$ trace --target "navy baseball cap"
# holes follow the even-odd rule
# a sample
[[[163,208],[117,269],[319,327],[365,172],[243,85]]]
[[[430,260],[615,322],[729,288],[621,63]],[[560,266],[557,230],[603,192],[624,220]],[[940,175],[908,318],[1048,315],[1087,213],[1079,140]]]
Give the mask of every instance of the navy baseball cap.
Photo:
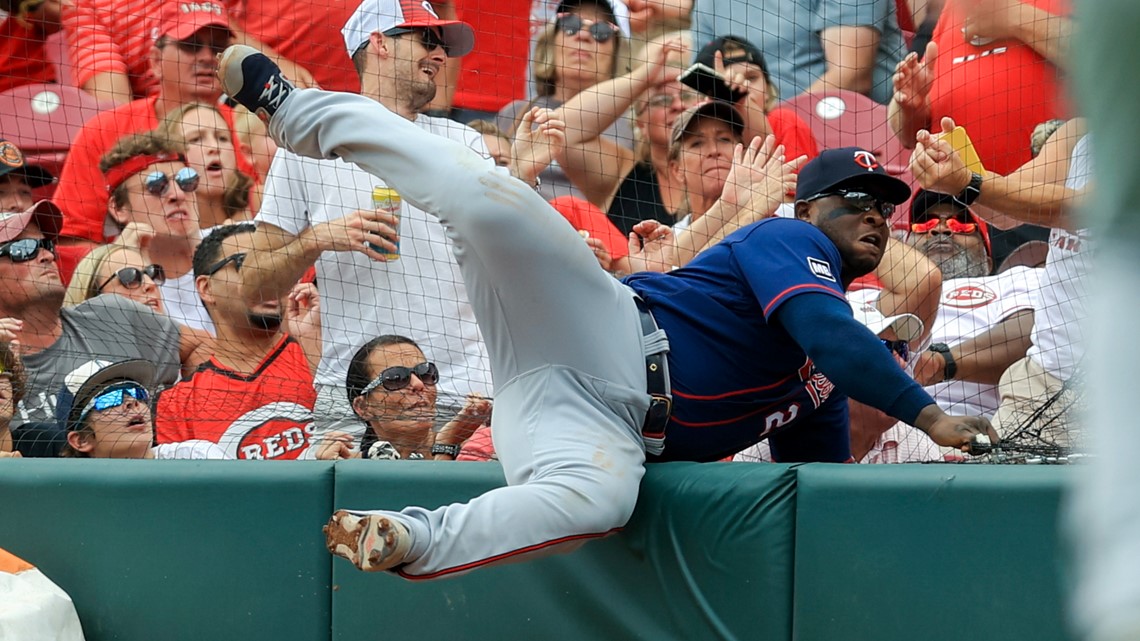
[[[888,174],[873,153],[858,147],[846,147],[825,150],[803,167],[799,173],[795,197],[797,201],[809,199],[841,188],[866,191],[896,205],[904,203],[911,196],[911,189],[907,183]]]
[[[754,44],[742,37],[731,35],[717,37],[705,45],[695,56],[694,63],[703,64],[710,68],[715,68],[715,55],[718,51],[722,53],[724,65],[729,65],[739,63],[752,63],[757,65],[763,73],[766,80],[770,82],[769,70],[765,59],[762,53]],[[730,49],[740,49],[731,55],[725,52],[726,46]]]

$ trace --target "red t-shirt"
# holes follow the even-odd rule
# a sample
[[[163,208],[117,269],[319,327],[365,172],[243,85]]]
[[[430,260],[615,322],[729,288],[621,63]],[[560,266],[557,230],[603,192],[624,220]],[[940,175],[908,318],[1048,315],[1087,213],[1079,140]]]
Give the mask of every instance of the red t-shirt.
[[[160,4],[159,0],[76,0],[62,3],[61,22],[67,36],[69,52],[74,66],[73,76],[75,85],[81,87],[99,73],[120,73],[128,76],[134,98],[141,98],[158,92],[158,82],[151,67],[150,57],[154,46]]]
[[[105,179],[99,168],[100,159],[124,136],[154,130],[159,124],[155,111],[156,96],[131,102],[101,113],[92,118],[79,130],[67,156],[53,200],[65,214],[61,235],[88,239],[99,243],[104,242],[104,223],[107,212],[108,196]],[[251,176],[256,176],[252,165],[236,147],[238,169]],[[232,109],[223,105],[219,109],[233,132]]]
[[[356,93],[360,91],[359,79],[346,50],[341,30],[359,4],[360,0],[251,0],[237,1],[231,0],[226,3],[231,16],[248,35],[271,47],[284,57],[307,69],[323,89]]]
[[[230,370],[213,358],[201,366],[187,379],[160,393],[157,401],[155,421],[157,442],[161,444],[200,439],[216,443],[230,455],[240,459],[297,459],[309,445],[313,428],[312,413],[316,396],[309,364],[299,344],[289,336],[284,335],[252,374],[246,375]]]
[[[0,93],[21,85],[56,82],[56,69],[48,59],[45,46],[46,34],[34,24],[26,28],[9,16],[0,21]]]
[[[613,259],[619,259],[628,255],[628,241],[600,208],[585,200],[571,196],[562,196],[549,201],[550,205],[556,209],[562,216],[568,220],[575,230],[589,232],[589,237],[600,239]]]
[[[1030,137],[1035,126],[1047,120],[1066,117],[1058,69],[1026,44],[1012,39],[972,45],[963,38],[964,15],[957,0],[948,0],[933,34],[939,53],[934,65],[934,81],[929,96],[933,128],[937,131],[942,117],[949,116],[966,129],[986,170],[1005,175],[1031,159]],[[1055,15],[1071,15],[1067,0],[1022,0],[1028,4]]]
[[[785,146],[785,158],[790,160],[806,154],[808,162],[819,154],[817,143],[809,125],[793,110],[785,107],[776,107],[767,114],[769,124],[777,143]]]
[[[530,0],[462,0],[457,9],[458,17],[472,26],[476,34],[475,49],[461,60],[461,70],[453,102],[454,107],[496,113],[512,101],[524,98],[530,38]]]

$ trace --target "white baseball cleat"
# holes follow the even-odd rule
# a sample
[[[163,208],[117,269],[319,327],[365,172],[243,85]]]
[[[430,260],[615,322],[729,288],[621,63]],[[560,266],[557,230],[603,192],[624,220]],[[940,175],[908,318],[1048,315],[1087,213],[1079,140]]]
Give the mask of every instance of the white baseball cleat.
[[[234,45],[227,48],[220,56],[218,65],[217,74],[225,93],[267,123],[276,112],[295,86],[283,76],[279,67],[266,56],[254,48],[244,45]]]
[[[406,526],[395,519],[380,515],[356,514],[343,510],[337,510],[323,530],[326,536],[326,545],[330,552],[352,562],[358,569],[368,572],[384,571],[404,563],[411,546],[411,536]]]

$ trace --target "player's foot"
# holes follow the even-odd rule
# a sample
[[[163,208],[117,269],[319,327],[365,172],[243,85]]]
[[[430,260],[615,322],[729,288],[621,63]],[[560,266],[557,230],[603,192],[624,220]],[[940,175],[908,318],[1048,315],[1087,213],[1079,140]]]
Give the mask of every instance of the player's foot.
[[[326,544],[330,552],[348,560],[361,570],[371,572],[388,570],[404,562],[411,547],[411,536],[406,526],[394,519],[380,515],[354,514],[343,509],[335,512],[323,530],[326,536]]]
[[[268,123],[295,86],[282,75],[279,67],[266,56],[254,48],[243,45],[234,45],[227,48],[221,55],[218,65],[217,75],[226,94]]]

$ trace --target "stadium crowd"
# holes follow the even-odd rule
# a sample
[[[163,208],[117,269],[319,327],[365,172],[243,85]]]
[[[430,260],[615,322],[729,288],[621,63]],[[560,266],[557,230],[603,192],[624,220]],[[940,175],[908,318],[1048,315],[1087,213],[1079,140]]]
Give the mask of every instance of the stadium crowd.
[[[0,94],[31,85],[71,84],[99,102],[99,113],[79,126],[60,167],[38,156],[31,123],[9,113],[0,119],[0,457],[493,460],[494,384],[488,352],[444,224],[365,171],[340,160],[313,160],[278,148],[261,118],[223,95],[217,57],[231,43],[264,51],[296,85],[362,94],[429,133],[464,145],[535,190],[568,221],[612,277],[680,270],[725,239],[770,217],[803,218],[803,204],[831,195],[892,233],[875,268],[846,287],[852,313],[947,413],[991,419],[1002,441],[1066,454],[1082,444],[1073,417],[1079,407],[1085,289],[1093,242],[1075,212],[1090,186],[1089,137],[1065,99],[1061,80],[1072,24],[1064,0],[625,0],[440,0],[297,0],[287,3],[252,0],[6,0],[0,3]],[[849,400],[850,460],[867,463],[960,460],[967,455],[868,405]],[[797,197],[797,172],[828,149],[851,147],[855,163],[902,178],[914,191],[896,207],[852,181]],[[767,446],[776,425],[733,461],[793,460]],[[449,176],[423,176],[447,191]],[[65,41],[62,62],[48,53]],[[824,135],[834,119],[842,136]]]

